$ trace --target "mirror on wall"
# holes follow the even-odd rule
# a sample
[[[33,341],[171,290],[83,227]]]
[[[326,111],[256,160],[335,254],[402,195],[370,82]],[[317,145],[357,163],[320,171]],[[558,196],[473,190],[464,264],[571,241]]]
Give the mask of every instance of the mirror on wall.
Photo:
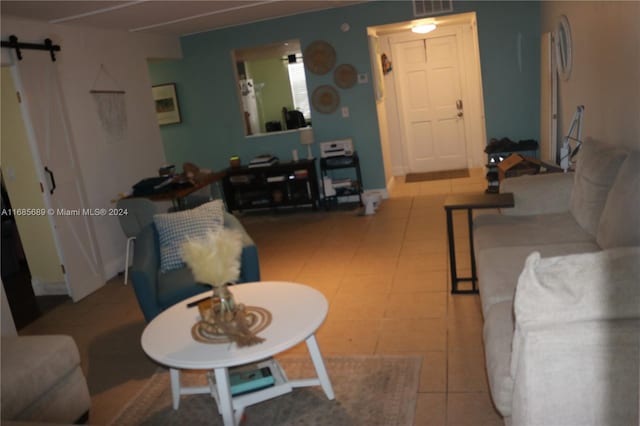
[[[302,55],[299,40],[289,40],[251,48],[233,50],[233,56],[246,136],[256,135],[295,129],[311,125],[310,107]]]
[[[554,35],[556,50],[556,61],[557,67],[560,77],[564,80],[568,80],[570,76],[572,68],[572,43],[571,30],[568,18],[564,14],[558,20],[556,30]]]

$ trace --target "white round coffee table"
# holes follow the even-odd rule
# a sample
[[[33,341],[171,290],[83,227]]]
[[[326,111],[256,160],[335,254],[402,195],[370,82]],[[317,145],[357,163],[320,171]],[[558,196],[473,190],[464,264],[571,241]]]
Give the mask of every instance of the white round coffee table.
[[[334,399],[334,393],[314,333],[323,322],[328,312],[328,302],[322,293],[308,286],[286,282],[256,282],[230,287],[237,303],[265,308],[272,313],[272,323],[257,334],[266,341],[249,347],[239,347],[234,343],[211,344],[198,342],[192,337],[191,328],[201,318],[197,307],[187,307],[187,304],[202,298],[201,294],[174,305],[160,314],[147,325],[141,337],[142,348],[152,359],[170,368],[170,372],[174,409],[178,409],[180,394],[211,393],[215,399],[226,426],[238,424],[245,407],[291,391],[294,387],[314,386],[321,385],[328,399]],[[294,346],[302,341],[306,343],[317,374],[316,378],[289,381],[275,361],[271,360],[275,386],[231,398],[228,368],[269,359],[273,356]],[[180,386],[180,369],[214,370],[215,382],[209,387],[185,388]]]

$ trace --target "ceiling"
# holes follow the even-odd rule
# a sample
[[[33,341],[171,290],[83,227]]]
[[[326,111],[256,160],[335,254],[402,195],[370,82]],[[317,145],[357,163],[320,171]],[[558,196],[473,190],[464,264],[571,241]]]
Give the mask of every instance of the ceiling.
[[[108,1],[96,0],[60,1],[1,0],[0,5],[0,13],[4,16],[13,16],[48,22],[54,24],[71,24],[103,28],[181,36],[222,28],[315,11],[346,6],[367,0],[262,0],[258,1],[230,0],[204,0],[196,1],[162,0]]]

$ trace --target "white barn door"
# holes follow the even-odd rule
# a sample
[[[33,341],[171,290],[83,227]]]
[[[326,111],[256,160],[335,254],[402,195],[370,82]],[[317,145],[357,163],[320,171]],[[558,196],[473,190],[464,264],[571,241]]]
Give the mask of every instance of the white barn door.
[[[16,64],[14,77],[22,99],[21,103],[31,147],[39,176],[44,187],[45,204],[53,214],[48,215],[53,227],[56,244],[63,267],[68,294],[76,302],[101,287],[105,282],[102,263],[97,244],[91,216],[88,211],[82,176],[80,171],[64,98],[58,74],[58,62],[52,62],[47,52],[30,54]]]

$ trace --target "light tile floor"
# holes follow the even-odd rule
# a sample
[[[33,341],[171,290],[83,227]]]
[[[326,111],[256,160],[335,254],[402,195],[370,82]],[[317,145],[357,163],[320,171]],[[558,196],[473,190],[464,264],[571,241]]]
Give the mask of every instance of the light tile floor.
[[[277,213],[245,214],[241,220],[258,245],[263,280],[288,280],[308,284],[322,291],[331,303],[328,318],[317,334],[323,354],[418,354],[423,356],[415,425],[499,425],[503,423],[493,407],[488,392],[482,344],[482,318],[478,296],[450,294],[445,216],[442,204],[447,193],[482,192],[487,186],[480,168],[469,178],[406,184],[400,177],[392,187],[390,198],[383,201],[375,215],[359,216],[356,210],[283,212]],[[101,289],[78,303],[65,303],[22,330],[20,334],[62,333],[72,335],[78,343],[92,398],[91,424],[106,424],[135,394],[158,367],[146,357],[140,348],[139,337],[145,325],[131,287],[122,285],[122,277],[116,277]],[[461,272],[468,272],[468,234],[465,214],[455,214],[456,244]],[[300,344],[283,355],[306,353],[306,348]]]

